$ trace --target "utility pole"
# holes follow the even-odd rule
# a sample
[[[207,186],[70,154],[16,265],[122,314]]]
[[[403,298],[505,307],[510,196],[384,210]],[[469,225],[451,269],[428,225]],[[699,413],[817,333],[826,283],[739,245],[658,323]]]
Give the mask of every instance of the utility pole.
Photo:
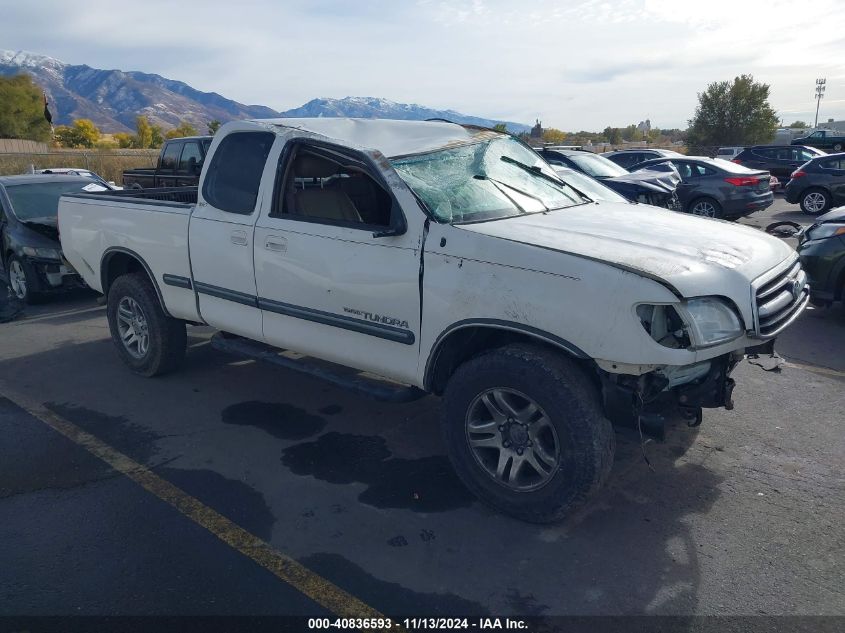
[[[824,95],[825,90],[826,86],[826,78],[817,78],[816,81],[815,93],[815,97],[817,101],[817,106],[815,119],[814,128],[817,127],[818,121],[818,117],[820,102]]]

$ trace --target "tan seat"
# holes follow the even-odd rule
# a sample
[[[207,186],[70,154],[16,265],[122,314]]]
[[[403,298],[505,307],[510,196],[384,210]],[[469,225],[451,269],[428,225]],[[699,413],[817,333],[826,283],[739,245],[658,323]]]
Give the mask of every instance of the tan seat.
[[[295,181],[291,182],[293,190],[289,192],[289,212],[301,216],[339,221],[363,223],[363,221],[353,202],[347,194],[337,189],[324,189],[321,185],[302,189],[295,189]],[[302,153],[296,157],[293,169],[295,178],[302,179],[311,179],[315,181],[329,178],[340,171],[340,166],[333,162],[307,153]]]

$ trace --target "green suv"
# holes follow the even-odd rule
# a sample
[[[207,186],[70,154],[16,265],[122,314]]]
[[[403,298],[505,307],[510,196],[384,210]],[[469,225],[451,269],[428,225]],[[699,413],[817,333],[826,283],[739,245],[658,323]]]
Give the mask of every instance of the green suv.
[[[839,300],[845,301],[845,206],[833,210],[819,217],[816,222],[801,232],[798,250],[803,268],[808,275],[811,288],[811,301],[816,305],[827,305]]]

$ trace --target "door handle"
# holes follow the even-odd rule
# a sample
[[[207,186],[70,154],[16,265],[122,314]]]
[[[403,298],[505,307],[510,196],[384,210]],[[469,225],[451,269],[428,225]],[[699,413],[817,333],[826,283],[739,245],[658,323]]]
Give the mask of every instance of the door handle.
[[[233,244],[240,245],[244,245],[244,246],[248,244],[247,236],[245,231],[237,230],[231,233],[230,239]]]
[[[266,237],[265,244],[265,249],[278,252],[286,252],[287,248],[287,239],[280,237],[271,235]]]

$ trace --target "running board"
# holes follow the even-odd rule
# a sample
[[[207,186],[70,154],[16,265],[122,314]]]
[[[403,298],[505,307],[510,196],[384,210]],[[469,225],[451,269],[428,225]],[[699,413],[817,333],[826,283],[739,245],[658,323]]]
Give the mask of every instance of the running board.
[[[425,396],[426,392],[416,387],[391,381],[391,380],[290,351],[276,348],[238,336],[228,335],[219,332],[211,337],[211,346],[218,350],[273,364],[318,378],[362,396],[381,401],[398,403],[414,401]]]

